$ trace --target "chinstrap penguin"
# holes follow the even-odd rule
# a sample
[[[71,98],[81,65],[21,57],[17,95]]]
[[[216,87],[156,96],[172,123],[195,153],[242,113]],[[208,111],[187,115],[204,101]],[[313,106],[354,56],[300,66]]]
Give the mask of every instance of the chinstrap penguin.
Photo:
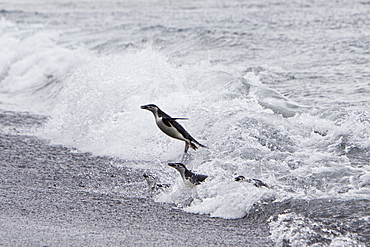
[[[250,183],[251,183],[256,187],[260,188],[261,187],[265,187],[269,188],[269,186],[265,183],[260,180],[252,178],[253,179],[247,179],[243,176],[239,176],[235,178],[235,181],[239,182],[244,181]]]
[[[157,125],[164,133],[173,138],[185,141],[185,152],[186,154],[190,146],[195,151],[198,147],[194,144],[196,144],[201,147],[207,147],[197,142],[179,123],[175,120],[184,120],[188,118],[173,118],[168,115],[158,108],[156,105],[152,104],[147,104],[149,105],[145,105],[141,106],[141,109],[145,109],[150,111],[153,113]]]
[[[147,183],[148,187],[148,192],[154,192],[156,191],[165,189],[170,187],[170,185],[168,184],[161,184],[157,183],[158,178],[150,174],[149,175],[145,173],[144,172],[143,176],[145,179]]]
[[[208,176],[206,175],[196,174],[187,169],[184,164],[180,163],[168,163],[169,166],[174,168],[179,171],[180,174],[183,180],[186,185],[198,185],[205,181],[205,180]]]

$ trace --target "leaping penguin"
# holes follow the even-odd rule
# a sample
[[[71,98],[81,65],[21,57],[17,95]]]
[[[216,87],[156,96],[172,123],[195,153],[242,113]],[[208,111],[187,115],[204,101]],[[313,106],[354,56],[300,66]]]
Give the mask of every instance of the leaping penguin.
[[[179,171],[180,174],[183,180],[186,185],[198,185],[205,181],[205,180],[208,176],[206,175],[196,174],[187,169],[184,164],[180,163],[168,163],[169,166],[174,168]]]
[[[152,104],[147,104],[149,105],[145,105],[141,106],[141,109],[145,109],[151,111],[154,115],[157,126],[166,134],[171,137],[177,139],[184,141],[185,141],[185,152],[186,154],[190,146],[195,151],[198,147],[194,144],[196,144],[201,147],[207,147],[197,142],[179,123],[175,120],[184,120],[188,118],[173,118],[168,115],[158,108],[156,105]]]

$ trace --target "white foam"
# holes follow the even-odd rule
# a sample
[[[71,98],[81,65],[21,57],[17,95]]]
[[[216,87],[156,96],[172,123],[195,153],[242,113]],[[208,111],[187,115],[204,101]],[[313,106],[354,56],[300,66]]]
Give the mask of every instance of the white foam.
[[[157,169],[158,163],[163,177],[177,178],[166,165],[166,161],[180,161],[184,146],[183,142],[167,137],[158,129],[150,112],[140,109],[141,105],[154,103],[173,117],[186,117],[190,120],[180,122],[191,135],[209,148],[190,152],[190,158],[186,165],[190,168],[210,176],[207,182],[197,188],[192,196],[194,200],[186,210],[190,212],[209,214],[216,217],[236,218],[245,216],[252,205],[264,197],[265,192],[246,184],[241,185],[232,181],[234,176],[243,175],[249,178],[257,178],[274,185],[273,189],[268,192],[279,200],[288,197],[307,198],[344,197],[354,194],[358,197],[366,197],[367,189],[366,175],[370,173],[365,167],[353,168],[348,158],[339,154],[357,146],[363,148],[368,147],[369,141],[356,131],[370,131],[368,122],[352,117],[341,120],[325,117],[325,111],[312,110],[292,104],[276,92],[258,85],[259,77],[253,74],[248,74],[246,79],[236,78],[222,71],[216,71],[204,64],[199,67],[188,66],[178,67],[169,62],[163,54],[149,47],[142,50],[113,55],[91,55],[87,62],[68,78],[57,100],[58,103],[50,113],[51,118],[45,127],[42,136],[57,142],[100,155],[109,155],[128,160],[147,161],[148,169]],[[180,203],[185,200],[181,197],[180,180],[176,180],[176,189],[169,194],[161,195],[160,201]],[[262,103],[270,98],[282,103],[270,108]],[[287,118],[283,114],[287,109],[295,113]],[[363,179],[362,187],[356,178]]]
[[[183,145],[175,141],[172,145],[172,140],[164,138],[155,125],[154,119],[150,112],[139,109],[142,104],[155,103],[175,116],[183,116],[183,112],[175,111],[174,106],[178,109],[186,109],[192,105],[192,99],[195,94],[186,89],[181,71],[171,66],[160,56],[154,51],[148,49],[143,51],[131,54],[91,58],[90,62],[81,68],[69,79],[59,97],[60,103],[51,114],[52,118],[49,124],[48,135],[52,134],[54,139],[61,142],[76,146],[82,150],[88,150],[98,154],[118,156],[127,159],[134,159],[151,160],[176,153],[183,149]],[[187,125],[187,121],[183,125]]]
[[[59,36],[58,31],[46,30],[39,26],[32,26],[34,32],[21,30],[12,22],[2,19],[0,22],[0,78],[0,93],[10,104],[17,104],[27,110],[37,111],[38,110],[49,110],[48,104],[53,101],[43,102],[47,99],[52,98],[62,85],[61,82],[70,76],[75,67],[83,61],[81,53],[73,50],[65,48],[58,44]]]
[[[176,170],[175,174],[167,174],[167,176],[174,175],[173,180],[175,184],[170,192],[163,193],[156,198],[157,201],[175,203],[182,206],[186,205],[185,211],[195,213],[204,214],[208,214],[212,217],[219,217],[229,219],[241,218],[248,214],[253,204],[260,202],[271,201],[275,196],[274,190],[264,187],[258,188],[246,181],[238,182],[234,181],[235,175],[234,173],[238,170],[234,164],[220,160],[216,160],[211,162],[206,162],[196,167],[196,173],[205,174],[209,176],[201,185],[189,188],[185,186]],[[243,171],[242,174],[246,175],[249,172]],[[190,203],[185,203],[190,201]]]
[[[330,197],[366,198],[369,193],[368,177],[370,172],[366,166],[354,167],[345,155],[351,152],[370,148],[370,117],[367,112],[355,111],[344,112],[340,109],[312,109],[295,104],[274,90],[262,85],[260,76],[252,72],[241,78],[228,74],[226,67],[203,62],[177,66],[169,61],[167,57],[149,46],[145,49],[127,51],[117,54],[101,54],[63,47],[59,43],[59,33],[38,27],[32,33],[19,30],[15,24],[3,19],[0,23],[3,33],[0,40],[2,56],[0,60],[2,77],[0,86],[2,94],[10,101],[33,107],[51,116],[40,136],[56,142],[100,155],[107,155],[134,161],[148,161],[148,169],[159,169],[164,177],[171,176],[166,165],[167,160],[180,161],[185,143],[167,137],[158,129],[150,112],[139,109],[142,104],[155,103],[172,117],[189,117],[188,121],[180,121],[191,135],[210,148],[190,151],[191,157],[186,165],[211,176],[203,186],[197,187],[194,200],[186,210],[193,212],[228,218],[242,217],[247,214],[250,206],[262,199],[255,194],[261,191],[246,184],[240,185],[232,181],[233,176],[242,175],[252,178],[265,179],[267,183],[274,184],[272,192],[277,200],[291,196],[297,198],[317,198]],[[177,190],[169,195],[163,195],[162,200],[172,202],[181,202],[181,190]],[[182,181],[177,181],[178,188]]]
[[[358,237],[354,234],[348,233],[344,235],[340,232],[329,228],[321,223],[315,222],[310,219],[295,213],[288,213],[270,217],[269,221],[270,229],[270,237],[274,242],[276,246],[285,246],[289,243],[289,246],[305,246],[317,244],[323,244],[326,246],[366,246],[365,244],[357,240]]]

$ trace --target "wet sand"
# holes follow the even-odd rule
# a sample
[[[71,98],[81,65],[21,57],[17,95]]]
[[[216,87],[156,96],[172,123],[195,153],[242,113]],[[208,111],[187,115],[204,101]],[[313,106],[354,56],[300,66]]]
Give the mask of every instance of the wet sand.
[[[225,220],[202,215],[189,214],[177,209],[173,205],[156,203],[145,196],[145,189],[142,177],[142,171],[129,168],[119,168],[113,165],[111,157],[99,157],[86,153],[80,153],[65,147],[52,145],[31,135],[25,135],[27,129],[35,128],[46,121],[45,117],[24,113],[0,111],[0,213],[0,245],[7,246],[173,246],[270,246],[268,224],[251,219]],[[127,196],[130,192],[130,186],[135,183],[143,186],[143,195]]]

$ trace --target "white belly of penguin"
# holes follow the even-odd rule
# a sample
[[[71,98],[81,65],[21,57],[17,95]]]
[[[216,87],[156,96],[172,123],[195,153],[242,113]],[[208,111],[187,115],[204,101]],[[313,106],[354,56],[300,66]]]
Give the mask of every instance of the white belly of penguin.
[[[185,141],[187,141],[180,132],[179,133],[175,127],[169,127],[163,123],[159,118],[156,122],[158,127],[166,134],[174,138],[179,139]]]
[[[190,179],[184,179],[184,180],[185,187],[191,188],[195,187],[195,184],[192,183],[188,180]]]

